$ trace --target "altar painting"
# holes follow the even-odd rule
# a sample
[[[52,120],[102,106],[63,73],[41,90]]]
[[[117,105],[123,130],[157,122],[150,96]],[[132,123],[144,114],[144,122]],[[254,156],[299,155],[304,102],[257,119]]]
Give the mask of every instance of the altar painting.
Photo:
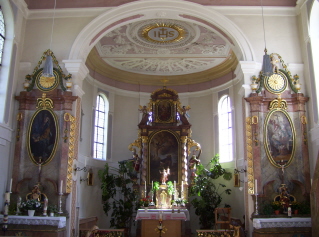
[[[164,170],[166,171],[169,170],[169,173],[167,177],[167,181],[176,181],[178,184],[178,179],[179,175],[178,174],[180,163],[178,158],[179,148],[179,142],[176,136],[172,132],[166,131],[160,131],[153,135],[150,140],[149,145],[149,160],[148,165],[149,163],[148,176],[148,183],[154,182],[156,181],[161,182],[161,177]]]
[[[57,142],[58,133],[57,126],[57,120],[55,114],[51,110],[43,109],[36,112],[33,116],[29,127],[28,138],[28,150],[31,160],[36,164],[40,164],[44,165],[51,161],[55,153]]]
[[[274,110],[268,113],[265,123],[265,140],[266,142],[265,147],[267,155],[269,159],[272,164],[279,168],[283,166],[288,166],[290,163],[293,157],[295,149],[295,131],[291,120],[289,116],[286,111],[282,110]]]

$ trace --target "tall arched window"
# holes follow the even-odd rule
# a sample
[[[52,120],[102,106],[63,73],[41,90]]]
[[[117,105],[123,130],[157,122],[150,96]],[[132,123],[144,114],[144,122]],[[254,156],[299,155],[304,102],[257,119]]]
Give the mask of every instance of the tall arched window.
[[[229,162],[233,160],[233,136],[232,115],[230,99],[228,95],[225,95],[220,98],[218,105],[218,114],[219,136],[219,148],[220,162]]]
[[[107,148],[107,141],[108,121],[109,103],[107,97],[103,94],[101,93],[97,95],[95,114],[94,131],[94,135],[93,154],[93,158],[106,160]]]
[[[2,58],[4,46],[5,36],[5,23],[3,14],[1,6],[0,7],[0,67],[2,64]]]

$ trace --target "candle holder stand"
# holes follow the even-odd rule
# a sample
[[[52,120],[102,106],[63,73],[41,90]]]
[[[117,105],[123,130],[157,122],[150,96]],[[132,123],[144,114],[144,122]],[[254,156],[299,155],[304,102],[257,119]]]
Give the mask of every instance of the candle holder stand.
[[[258,208],[258,194],[255,194],[255,200],[256,198],[255,203],[255,213],[253,214],[258,215],[259,215]]]
[[[62,214],[63,213],[62,208],[62,197],[63,193],[61,191],[59,194],[59,209],[58,214]]]

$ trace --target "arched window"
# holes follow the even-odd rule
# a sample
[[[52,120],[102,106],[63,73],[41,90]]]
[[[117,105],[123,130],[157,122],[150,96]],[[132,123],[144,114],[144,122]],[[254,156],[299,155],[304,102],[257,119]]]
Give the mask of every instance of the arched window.
[[[2,64],[2,58],[4,46],[5,38],[5,23],[3,14],[1,6],[0,7],[0,67]]]
[[[228,95],[225,95],[220,98],[218,105],[218,114],[219,136],[219,148],[220,162],[229,162],[233,160],[233,136],[232,115],[230,99]]]
[[[101,93],[97,96],[95,113],[94,130],[94,135],[93,154],[93,158],[106,160],[107,148],[107,141],[108,121],[109,103],[107,97],[103,94]]]

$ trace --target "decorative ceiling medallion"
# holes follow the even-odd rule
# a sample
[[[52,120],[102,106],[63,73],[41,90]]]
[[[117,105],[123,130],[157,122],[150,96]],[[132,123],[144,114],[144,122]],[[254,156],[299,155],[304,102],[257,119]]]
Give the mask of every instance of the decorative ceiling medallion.
[[[153,23],[143,28],[141,33],[142,37],[151,42],[162,44],[169,44],[174,42],[178,42],[184,39],[185,33],[186,33],[185,29],[179,26],[174,24],[160,23]]]
[[[189,23],[171,19],[153,19],[151,20],[138,22],[130,25],[127,30],[127,35],[130,40],[135,43],[141,46],[154,49],[158,49],[158,47],[175,49],[180,47],[184,47],[196,41],[200,35],[200,31],[197,25]]]

